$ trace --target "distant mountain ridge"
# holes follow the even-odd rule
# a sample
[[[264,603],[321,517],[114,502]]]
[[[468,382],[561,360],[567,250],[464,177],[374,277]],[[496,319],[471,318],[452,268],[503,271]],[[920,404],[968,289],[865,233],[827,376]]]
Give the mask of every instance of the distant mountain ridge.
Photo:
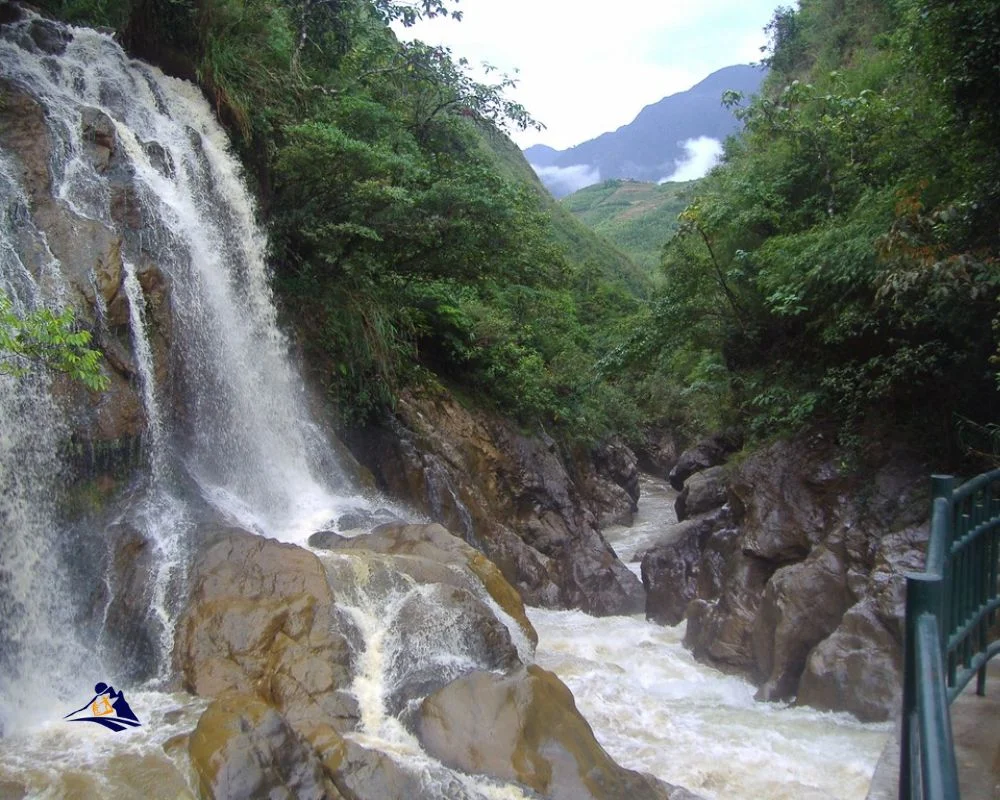
[[[669,176],[688,155],[684,143],[704,137],[721,141],[738,129],[740,124],[731,110],[722,106],[721,99],[724,92],[731,89],[751,96],[757,92],[766,74],[765,67],[751,65],[734,65],[716,71],[687,91],[676,93],[644,108],[631,123],[570,148],[560,151],[545,145],[534,145],[523,152],[549,189],[559,197],[588,184],[616,178],[655,182]]]

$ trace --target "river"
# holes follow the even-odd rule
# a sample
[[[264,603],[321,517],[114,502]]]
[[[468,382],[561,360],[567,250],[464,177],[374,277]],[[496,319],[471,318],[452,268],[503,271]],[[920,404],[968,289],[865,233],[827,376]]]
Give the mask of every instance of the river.
[[[697,663],[683,646],[684,624],[669,628],[645,621],[642,616],[597,618],[579,612],[531,609],[529,616],[540,636],[536,656],[538,664],[557,673],[573,691],[579,708],[592,725],[601,744],[623,766],[648,772],[705,796],[722,800],[818,800],[822,798],[860,800],[866,796],[877,759],[890,733],[890,724],[862,724],[851,716],[753,700],[755,686],[744,680]],[[638,515],[633,526],[611,528],[604,533],[623,561],[639,575],[639,563],[630,561],[653,543],[666,524],[676,521],[672,504],[677,494],[665,483],[648,478],[643,481]]]

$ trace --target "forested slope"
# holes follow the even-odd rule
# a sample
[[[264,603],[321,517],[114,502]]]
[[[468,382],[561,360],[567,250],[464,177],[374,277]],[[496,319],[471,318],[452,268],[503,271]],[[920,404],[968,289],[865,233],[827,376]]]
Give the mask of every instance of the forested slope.
[[[664,284],[628,343],[604,363],[610,375],[631,364],[631,378],[650,403],[672,398],[686,423],[696,428],[741,421],[762,438],[809,423],[833,421],[848,442],[869,422],[905,429],[944,455],[949,443],[986,452],[997,421],[997,354],[1000,226],[1000,101],[996,69],[1000,59],[1000,5],[986,0],[955,4],[909,0],[802,0],[799,10],[778,9],[771,24],[770,74],[760,98],[744,111],[745,133],[727,143],[724,164],[705,179],[663,255]]]
[[[500,75],[493,84],[473,81],[464,61],[437,47],[399,41],[389,25],[458,12],[445,0],[332,0],[115,0],[50,2],[46,9],[66,19],[112,26],[133,54],[152,60],[174,74],[196,79],[214,103],[259,188],[262,210],[269,225],[277,291],[343,419],[354,424],[385,412],[402,386],[436,379],[529,425],[543,424],[570,437],[591,438],[629,423],[627,402],[592,369],[596,356],[610,346],[622,319],[633,313],[648,284],[631,262],[555,205],[503,131],[535,124],[524,108],[503,98],[512,81]]]
[[[631,258],[653,282],[661,282],[662,273],[659,268],[663,246],[677,228],[679,215],[691,201],[697,190],[697,181],[659,184],[628,180],[610,180],[580,190],[562,199],[560,205],[598,234],[614,244]]]

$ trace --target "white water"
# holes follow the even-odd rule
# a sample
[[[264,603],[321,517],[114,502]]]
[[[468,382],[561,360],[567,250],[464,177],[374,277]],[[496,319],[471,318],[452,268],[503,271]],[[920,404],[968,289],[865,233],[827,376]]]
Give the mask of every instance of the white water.
[[[889,724],[862,724],[849,715],[757,702],[753,699],[755,688],[742,678],[726,675],[695,661],[683,646],[684,624],[669,629],[646,621],[643,616],[595,618],[578,611],[528,610],[539,636],[536,663],[556,673],[573,690],[579,709],[589,721],[603,747],[623,766],[648,772],[710,798],[721,800],[863,800],[876,764],[890,731]],[[634,528],[615,527],[605,534],[624,561],[640,555],[675,518],[672,504],[677,494],[662,482],[644,479]],[[638,573],[638,562],[629,565]]]

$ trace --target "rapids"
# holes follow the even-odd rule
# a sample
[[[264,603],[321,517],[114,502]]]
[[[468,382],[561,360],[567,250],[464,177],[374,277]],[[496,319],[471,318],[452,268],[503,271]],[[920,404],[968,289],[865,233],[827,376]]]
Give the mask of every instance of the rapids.
[[[642,616],[597,618],[575,611],[530,609],[529,617],[539,634],[536,663],[556,673],[572,689],[579,709],[589,721],[602,745],[623,766],[648,772],[711,799],[726,800],[861,800],[866,796],[875,764],[890,733],[890,724],[862,724],[849,715],[754,701],[755,688],[748,682],[696,662],[682,644],[685,624],[669,628],[646,622]],[[632,528],[615,527],[605,531],[606,537],[626,564],[651,544],[665,525],[677,521],[672,505],[677,493],[663,482],[647,478],[642,482],[638,513]],[[638,562],[627,565],[639,575]]]

